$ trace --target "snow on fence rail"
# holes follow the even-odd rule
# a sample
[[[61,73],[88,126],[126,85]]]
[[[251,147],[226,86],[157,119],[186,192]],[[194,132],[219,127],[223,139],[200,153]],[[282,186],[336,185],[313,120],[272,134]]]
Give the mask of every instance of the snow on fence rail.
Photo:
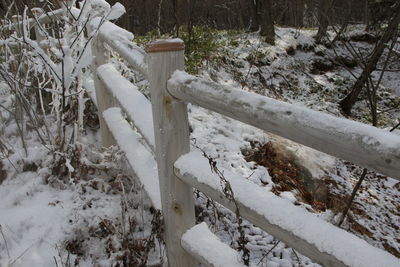
[[[241,216],[296,250],[325,266],[361,266],[365,267],[386,266],[395,266],[399,264],[399,259],[384,251],[374,247],[352,234],[329,223],[281,198],[248,180],[236,174],[224,169],[224,176],[229,182],[235,197]],[[223,192],[219,178],[210,168],[208,161],[198,150],[182,156],[175,164],[175,172],[178,177],[195,188],[204,193],[210,198],[226,207],[235,213],[237,207]]]
[[[116,32],[121,32],[125,31],[111,22],[107,22],[102,25],[99,31],[99,37],[108,45],[130,64],[133,68],[139,72],[146,78],[148,78],[147,60],[147,56],[146,52],[136,45],[132,43],[129,39],[129,35],[124,35],[123,37],[120,35],[115,35]]]
[[[177,98],[217,112],[261,129],[329,154],[375,170],[396,179],[400,180],[400,140],[399,136],[381,129],[350,120],[337,117],[256,94],[220,85],[210,81],[205,81],[181,71],[176,71],[168,82],[168,91]]]
[[[99,103],[99,114],[103,113],[116,141],[134,163],[135,157],[130,150],[135,148],[126,140],[130,134],[122,135],[117,130],[128,127],[116,126],[116,116],[122,125],[121,110],[109,108],[119,104],[154,150],[157,162],[160,199],[165,223],[165,237],[169,266],[193,266],[196,260],[208,266],[223,266],[223,261],[216,259],[216,255],[224,255],[236,266],[240,266],[236,253],[225,245],[203,225],[195,226],[193,188],[200,190],[229,209],[234,210],[235,206],[221,191],[219,178],[211,173],[207,160],[195,152],[190,152],[188,115],[185,102],[190,102],[338,157],[346,159],[396,178],[400,179],[400,141],[398,137],[382,130],[352,121],[335,117],[247,92],[200,80],[181,71],[184,67],[184,43],[180,40],[160,40],[147,45],[145,52],[129,42],[126,34],[111,34],[123,30],[112,24],[105,24],[94,44],[95,62],[98,68],[95,80],[97,99]],[[399,259],[384,251],[374,247],[357,237],[322,220],[242,178],[230,173],[227,177],[234,191],[241,215],[248,220],[324,266],[394,266],[400,264]],[[114,49],[150,82],[151,104],[137,91],[135,87],[117,73],[106,61],[104,43]],[[146,180],[146,175],[141,175],[140,179],[154,197],[154,191]],[[210,257],[209,244],[215,247],[214,257]],[[104,140],[109,139],[108,133],[103,133]],[[107,99],[107,103],[101,104],[102,100]],[[148,133],[154,131],[153,137]],[[253,197],[248,196],[250,190]],[[209,241],[200,236],[208,237]],[[140,145],[135,149],[142,149]]]
[[[92,43],[94,74],[94,87],[99,116],[103,146],[118,144],[124,152],[132,170],[139,179],[156,209],[162,209],[165,225],[165,238],[169,265],[181,267],[193,266],[198,261],[208,266],[242,266],[238,259],[238,253],[219,241],[209,230],[205,224],[195,225],[193,188],[198,189],[228,208],[235,211],[235,206],[221,191],[219,178],[211,172],[206,159],[196,152],[190,152],[188,115],[185,102],[190,102],[322,151],[376,170],[400,180],[400,141],[398,137],[384,131],[352,121],[338,118],[255,94],[205,81],[177,70],[184,70],[184,43],[178,39],[157,41],[147,45],[145,52],[131,42],[132,34],[106,20],[100,28]],[[400,266],[400,260],[388,253],[372,246],[359,238],[324,221],[279,197],[236,175],[225,171],[225,176],[233,188],[240,213],[243,217],[324,266]],[[114,50],[150,82],[151,102],[137,90],[135,86],[121,76],[108,62],[107,46]],[[133,129],[124,116],[134,124]]]
[[[151,148],[154,152],[155,144],[154,131],[152,122],[153,120],[151,103],[143,94],[138,91],[138,88],[126,79],[110,64],[105,64],[97,68],[97,75],[106,88],[110,92],[127,115],[129,119],[133,122],[138,130]]]

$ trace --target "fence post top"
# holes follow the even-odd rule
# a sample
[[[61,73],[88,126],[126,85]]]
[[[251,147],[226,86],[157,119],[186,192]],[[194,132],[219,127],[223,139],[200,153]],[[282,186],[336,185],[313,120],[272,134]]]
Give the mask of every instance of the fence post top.
[[[178,38],[174,38],[176,39],[164,39],[153,41],[146,45],[145,50],[147,53],[166,52],[178,51],[182,51],[185,49],[185,45],[183,41]]]

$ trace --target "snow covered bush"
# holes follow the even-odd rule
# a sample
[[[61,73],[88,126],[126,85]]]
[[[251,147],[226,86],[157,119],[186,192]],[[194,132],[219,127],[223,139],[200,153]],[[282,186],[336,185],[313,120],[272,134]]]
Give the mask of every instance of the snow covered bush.
[[[22,138],[26,125],[22,122],[27,120],[45,145],[53,151],[63,152],[69,144],[74,144],[83,128],[83,115],[87,98],[83,85],[84,81],[88,78],[91,72],[90,67],[92,59],[91,48],[91,41],[104,21],[108,19],[116,19],[124,13],[124,9],[119,3],[111,7],[106,1],[96,0],[80,1],[80,9],[75,8],[75,1],[68,1],[62,2],[62,12],[53,11],[51,5],[45,5],[44,9],[34,9],[30,10],[26,7],[15,7],[16,11],[23,10],[21,15],[10,18],[6,16],[2,23],[0,57],[1,57],[0,72],[1,78],[10,92],[8,104],[2,107],[2,113],[8,113],[8,117],[13,117]],[[48,122],[54,122],[57,126],[54,133],[49,128]],[[67,134],[69,128],[73,129],[71,135]],[[41,22],[45,19],[46,23]]]

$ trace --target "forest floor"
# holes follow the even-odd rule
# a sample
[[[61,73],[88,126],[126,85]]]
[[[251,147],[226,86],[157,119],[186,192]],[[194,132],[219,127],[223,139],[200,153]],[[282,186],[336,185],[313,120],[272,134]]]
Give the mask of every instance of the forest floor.
[[[17,125],[10,118],[7,112],[0,111],[2,151],[0,163],[0,266],[163,266],[166,260],[164,246],[161,238],[160,215],[151,207],[150,202],[138,183],[127,170],[123,155],[116,147],[101,149],[94,107],[88,101],[85,134],[80,137],[78,144],[68,150],[69,163],[57,161],[41,143],[27,124],[23,142],[18,133]],[[337,104],[349,91],[361,69],[351,57],[343,42],[339,41],[334,44],[316,44],[312,37],[316,31],[277,27],[276,46],[270,46],[256,33],[229,32],[223,31],[213,32],[211,43],[212,49],[206,50],[207,55],[191,67],[203,78],[342,117]],[[243,124],[199,107],[189,105],[192,150],[200,149],[215,160],[219,168],[232,171],[319,217],[333,224],[337,223],[351,193],[362,172],[360,167]],[[341,227],[400,258],[400,183],[391,178],[369,171],[352,205],[349,213]],[[251,266],[320,266],[249,223],[244,221]],[[207,222],[212,230],[226,243],[238,250],[237,216],[195,191],[197,220]],[[378,93],[379,127],[389,130],[398,123],[400,116],[400,71],[389,71],[384,73]],[[360,54],[367,55],[373,48],[371,37],[358,26],[353,26],[346,34],[350,43]],[[351,118],[371,125],[371,118],[367,101],[358,101]],[[146,94],[148,85],[135,73],[131,72],[121,60],[114,58],[114,64],[125,73],[126,78],[136,82]],[[6,85],[0,83],[0,104],[11,108],[12,102]],[[387,66],[394,70],[400,69],[400,61],[394,55]],[[379,79],[380,71],[374,71],[373,80]],[[55,126],[49,130],[55,132]]]

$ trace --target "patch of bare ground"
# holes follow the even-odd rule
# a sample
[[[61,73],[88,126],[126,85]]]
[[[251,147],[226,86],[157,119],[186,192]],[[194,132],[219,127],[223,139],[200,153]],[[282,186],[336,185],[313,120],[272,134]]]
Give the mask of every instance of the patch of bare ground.
[[[274,183],[272,188],[272,192],[279,196],[280,192],[297,190],[297,200],[299,201],[311,205],[315,211],[324,211],[327,209],[337,209],[344,204],[343,201],[343,197],[339,197],[333,194],[329,190],[329,184],[334,184],[334,181],[327,178],[322,180],[315,180],[307,169],[299,164],[297,162],[293,154],[288,151],[284,151],[278,146],[271,142],[266,143],[266,144],[255,147],[246,153],[245,159],[250,162],[251,161],[255,162],[259,165],[266,167]]]

